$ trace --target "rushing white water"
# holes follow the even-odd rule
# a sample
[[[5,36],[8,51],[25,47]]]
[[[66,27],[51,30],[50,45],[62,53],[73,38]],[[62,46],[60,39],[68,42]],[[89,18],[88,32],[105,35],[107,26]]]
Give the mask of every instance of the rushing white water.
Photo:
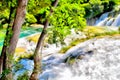
[[[102,21],[103,22],[107,17],[108,19],[108,16],[109,12],[102,14],[99,19],[95,22],[95,25],[97,25]]]
[[[105,18],[105,19],[100,21],[96,26],[103,26],[107,23],[108,19],[109,18]]]
[[[99,19],[96,21],[96,26],[120,26],[120,22],[119,21],[120,21],[120,14],[119,13],[117,17],[112,17],[110,16],[110,17],[109,16],[107,17],[106,16],[101,16],[100,19]],[[106,15],[106,14],[103,14],[103,15]],[[107,14],[109,14],[107,13]],[[101,18],[102,17],[102,19]]]
[[[114,18],[112,18],[110,19],[106,22],[105,26],[111,26],[112,22],[113,24]]]
[[[119,20],[120,22],[120,15],[119,17],[120,13],[120,6],[116,6],[115,9],[109,12],[103,13],[100,17],[96,16],[98,17],[87,18],[87,25],[90,26],[110,26],[119,27],[120,25]],[[105,20],[108,19],[107,21]],[[104,23],[104,24],[103,25],[103,23]]]
[[[54,44],[51,45],[47,44],[47,46],[43,48],[42,55],[43,53],[43,58],[42,62],[43,66],[42,65],[43,73],[39,75],[39,79],[42,80],[120,80],[120,53],[119,55],[120,49],[120,37],[114,37],[116,38],[111,38],[93,39],[89,40],[85,42],[81,43],[67,51],[65,54],[59,54],[58,51],[60,50],[61,46],[62,45],[57,46]],[[112,17],[108,17],[109,13],[104,13],[96,22],[96,26],[118,26],[120,25],[119,21],[120,19],[120,13],[115,19]],[[14,72],[15,73],[14,78],[16,80],[18,76],[22,75],[24,72],[28,71],[28,75],[30,75],[33,69],[33,64],[34,66],[33,60],[25,59],[21,59],[19,63],[20,64],[24,65],[23,66],[22,68]],[[34,52],[31,50],[34,50],[36,44],[32,42],[30,42],[24,38],[20,40],[18,46],[26,48],[28,50],[25,52],[29,53]],[[77,36],[73,29],[72,37],[71,35],[66,38],[65,42],[69,45],[69,42],[76,38],[81,38],[82,33],[80,33]],[[72,64],[70,64],[70,62],[73,59],[76,61]],[[84,37],[86,36],[82,36],[82,38]]]
[[[119,64],[120,58],[120,53],[119,55],[120,49],[120,40],[115,38],[116,39],[104,38],[102,39],[96,39],[90,40],[78,45],[77,47],[73,47],[72,50],[68,51],[67,54],[71,54],[74,53],[80,49],[80,51],[78,55],[81,53],[86,53],[86,55],[82,55],[85,57],[82,60],[76,59],[76,62],[72,65],[71,66],[64,63],[59,63],[59,65],[51,64],[52,68],[50,68],[46,70],[40,76],[41,79],[44,80],[119,80],[120,78],[120,71],[119,73],[120,67],[120,62]],[[92,54],[88,53],[91,51]],[[64,57],[66,55],[65,53]],[[105,44],[107,45],[104,45]]]
[[[116,18],[114,22],[113,22],[111,26],[120,26],[120,13]]]
[[[43,69],[43,73],[39,75],[40,80],[119,80],[120,78],[120,53],[119,55],[120,49],[120,37],[115,37],[113,38],[92,39],[85,42],[81,43],[67,51],[66,54],[62,55],[56,54],[50,55],[48,58],[44,59],[43,59],[42,63],[44,64]],[[16,72],[15,76],[17,77],[18,73],[20,76],[20,71],[21,73],[29,70],[29,76],[33,68],[33,61],[28,59],[22,59],[20,62],[24,67]],[[67,58],[69,62],[70,59],[68,58],[75,58],[75,62],[71,65],[67,63],[65,63],[65,61]],[[80,56],[83,58],[81,59],[77,58]]]

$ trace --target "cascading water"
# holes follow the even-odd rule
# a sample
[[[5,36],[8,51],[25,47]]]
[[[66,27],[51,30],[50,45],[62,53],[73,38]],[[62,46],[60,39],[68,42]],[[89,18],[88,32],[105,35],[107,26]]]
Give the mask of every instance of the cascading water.
[[[114,21],[111,26],[120,26],[120,14],[119,14]]]
[[[109,15],[108,11],[107,13],[102,14],[100,18],[95,22],[95,25],[100,25],[100,22],[103,26],[103,24],[106,20],[108,17],[108,13]]]
[[[102,26],[106,25],[106,24],[108,20],[108,18],[104,18],[106,19],[99,21],[101,22],[98,22],[96,26]]]
[[[113,23],[114,19],[115,18],[112,18],[106,22],[105,26],[109,26]]]
[[[120,19],[120,14],[118,14],[118,16],[114,18],[115,17],[107,16],[109,17],[103,16],[102,17],[101,15],[100,19],[97,20],[95,26],[120,26],[120,21],[119,23]],[[107,15],[105,14],[107,13],[103,14],[103,15]],[[108,12],[107,14],[109,15]],[[103,18],[101,19],[101,17]]]
[[[119,6],[115,8],[117,8],[117,12],[116,10],[110,11],[112,12],[107,12],[103,14],[98,18],[99,17],[95,17],[93,20],[93,18],[89,19],[87,19],[87,24],[91,26],[108,26],[119,27],[120,25],[120,21],[119,23],[120,19],[120,7]]]
[[[43,73],[39,75],[39,80],[119,80],[120,78],[120,58],[120,53],[119,55],[120,49],[120,37],[117,37],[113,38],[109,38],[95,39],[89,40],[83,43],[81,43],[67,51],[66,54],[60,55],[62,56],[57,56],[57,54],[49,56],[47,59],[45,59],[43,58],[42,64],[43,62]],[[28,59],[22,59],[20,62],[23,66],[24,67],[16,72],[15,71],[15,76],[13,77],[17,78],[17,76],[22,74],[23,72],[27,71],[31,72],[29,74],[29,76],[32,71],[33,67],[33,61]],[[68,59],[67,61],[70,61],[73,57],[75,60],[75,62],[71,65],[67,63],[65,63],[65,60]],[[80,55],[82,57],[83,55],[83,58],[79,59]],[[105,44],[107,45],[104,45]]]

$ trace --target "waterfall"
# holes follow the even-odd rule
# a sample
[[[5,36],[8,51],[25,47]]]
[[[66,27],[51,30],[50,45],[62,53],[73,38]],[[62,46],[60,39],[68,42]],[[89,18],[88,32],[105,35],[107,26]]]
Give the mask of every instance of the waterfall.
[[[108,19],[109,18],[105,18],[105,19],[99,22],[96,26],[103,26],[107,23]]]
[[[96,17],[88,19],[87,20],[87,25],[92,26],[111,26],[116,27],[120,26],[120,21],[119,23],[120,19],[120,6],[116,7],[117,9],[114,10],[109,12],[103,13],[100,17]]]
[[[113,23],[114,19],[115,18],[111,18],[111,19],[108,20],[110,21],[107,21],[105,26],[109,26]]]
[[[95,22],[95,25],[99,24],[100,22],[105,20],[108,16],[109,12],[102,14],[99,19]]]
[[[111,26],[120,26],[120,13],[112,24]]]
[[[117,17],[112,16],[108,16],[108,15],[113,14],[115,13],[107,13],[109,12],[105,13],[94,23],[96,23],[95,26],[117,26],[115,27],[120,26],[120,21],[119,23],[120,19],[120,15],[119,13]]]

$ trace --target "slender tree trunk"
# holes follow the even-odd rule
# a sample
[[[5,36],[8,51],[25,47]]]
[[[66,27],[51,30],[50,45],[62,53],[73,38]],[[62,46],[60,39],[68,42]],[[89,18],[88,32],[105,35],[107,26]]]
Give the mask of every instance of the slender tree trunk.
[[[2,51],[2,54],[0,56],[0,74],[2,74],[3,68],[3,62],[5,54],[3,54],[3,51],[4,53],[7,47],[5,44],[6,41],[4,41],[4,45]],[[8,35],[9,27],[10,29],[11,25],[10,27],[11,23],[10,21],[12,20],[11,17],[12,13],[13,15],[14,8],[12,6],[12,0],[10,0],[10,10],[9,19],[7,23],[9,24],[7,28],[6,36]],[[7,40],[7,36],[6,38],[5,36],[5,40]]]
[[[7,34],[4,42],[3,50],[2,51],[3,65],[3,70],[9,70],[9,72],[6,76],[4,80],[13,80],[12,69],[13,61],[13,57],[15,50],[19,37],[21,27],[24,21],[25,16],[26,12],[26,8],[28,1],[29,0],[18,0],[18,6],[15,19],[14,20],[13,26],[7,30],[8,36]]]
[[[38,41],[34,54],[34,69],[30,77],[30,80],[38,80],[39,74],[40,73],[42,73],[42,67],[41,69],[42,65],[41,63],[42,59],[42,54],[38,53],[41,51],[39,51],[42,46],[42,42],[44,41],[45,33],[46,35],[46,30],[49,24],[48,18],[45,20],[44,27]],[[59,0],[55,0],[55,3],[54,1],[53,7],[56,7],[58,3]],[[48,17],[50,17],[51,16],[53,12],[52,8],[51,7],[50,14]]]

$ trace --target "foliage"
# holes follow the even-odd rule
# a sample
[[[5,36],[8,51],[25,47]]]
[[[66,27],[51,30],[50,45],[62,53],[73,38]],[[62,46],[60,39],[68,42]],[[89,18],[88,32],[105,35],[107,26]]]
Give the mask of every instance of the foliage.
[[[26,16],[25,20],[26,22],[24,23],[28,23],[32,24],[37,22],[36,17],[35,19],[34,15],[27,13]]]
[[[50,37],[49,42],[54,43],[58,41],[64,42],[63,41],[63,39],[72,31],[69,31],[73,28],[77,30],[83,30],[86,25],[85,18],[95,17],[95,16],[99,15],[104,12],[109,11],[114,8],[114,6],[119,4],[120,2],[119,0],[60,0],[59,4],[58,5],[55,9],[50,6],[54,3],[51,3],[55,0],[29,0],[28,6],[27,9],[27,13],[25,21],[26,22],[25,25],[28,26],[29,24],[38,23],[44,23],[44,21],[49,14],[50,9],[52,8],[54,12],[52,16],[48,19],[50,19],[50,26],[52,26],[53,27],[48,30],[49,39]],[[1,9],[0,16],[0,27],[5,27],[7,26],[6,22],[7,24],[9,14],[10,2],[9,0],[3,0],[1,1],[0,2],[0,11]],[[12,0],[12,5],[13,9],[15,8],[17,4],[17,0]],[[35,40],[34,40],[35,42],[37,41]]]
[[[17,79],[18,80],[29,80],[28,72],[23,73],[25,74],[19,76]]]
[[[97,16],[98,16],[103,13],[106,12],[110,11],[115,7],[113,6],[118,5],[119,2],[120,4],[120,1],[116,0],[89,0],[89,2],[87,3],[82,4],[82,5],[80,6],[85,8],[86,15],[84,16],[87,18],[91,18]]]
[[[16,62],[14,64],[14,69],[13,67],[14,72],[13,70],[14,73],[21,69],[22,67],[23,69],[23,65]]]
[[[118,0],[60,0],[59,6],[58,4],[59,10],[58,10],[59,12],[62,8],[64,12],[65,11],[69,10],[70,9],[67,9],[68,6],[71,10],[74,8],[71,8],[76,6],[79,11],[80,7],[81,9],[84,8],[86,14],[83,14],[85,18],[87,17],[91,18],[89,17],[93,17],[99,15],[104,12],[112,10],[116,4],[117,5],[120,4],[120,1]],[[28,6],[27,9],[27,16],[25,20],[26,24],[39,23],[43,23],[44,19],[48,13],[51,7],[51,5],[54,0],[29,0]],[[0,24],[6,24],[8,19],[10,5],[10,1],[9,0],[5,1],[7,0],[4,0],[0,1]],[[15,9],[17,4],[17,2],[16,4],[17,0],[12,0],[12,5],[13,9]],[[57,14],[60,16],[63,13],[58,12]],[[65,6],[67,7],[65,8],[64,8]],[[1,25],[0,25],[1,27],[3,26]]]
[[[52,30],[49,31],[52,31],[48,34],[52,34],[51,37],[53,40],[50,42],[54,43],[58,41],[61,41],[62,42],[67,35],[70,34],[72,28],[73,30],[73,28],[77,30],[82,30],[86,25],[86,20],[84,19],[84,15],[85,13],[84,8],[79,7],[79,4],[73,3],[69,3],[68,1],[70,0],[66,1],[63,1],[61,0],[61,2],[58,2],[60,3],[58,4],[63,6],[58,6],[58,7],[54,9],[54,13],[53,14],[50,18],[50,22],[52,27]],[[64,4],[65,3],[67,4]]]
[[[3,79],[7,76],[6,75],[10,73],[10,71],[11,70],[7,69],[3,71],[1,75],[0,73],[0,78],[2,78],[2,80],[5,80]]]

